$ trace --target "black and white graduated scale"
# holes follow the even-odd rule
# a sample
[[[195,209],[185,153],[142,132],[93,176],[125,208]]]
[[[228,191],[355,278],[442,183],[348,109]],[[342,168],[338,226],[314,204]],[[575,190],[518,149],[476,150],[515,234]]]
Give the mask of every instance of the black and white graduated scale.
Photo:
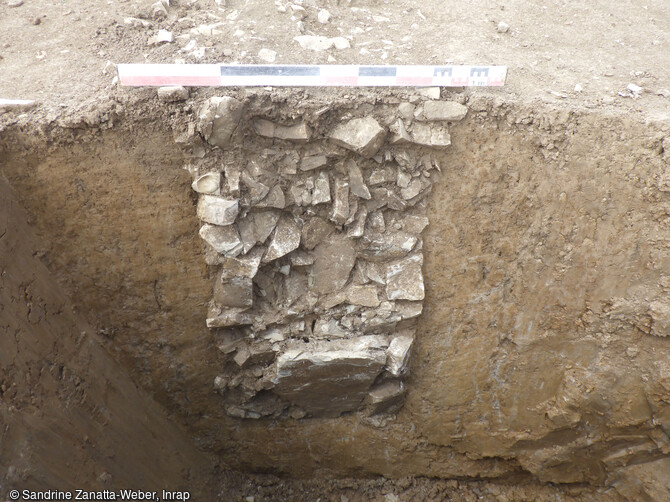
[[[453,87],[476,86],[504,86],[507,68],[503,66],[483,66],[449,65],[433,66],[411,65],[386,66],[382,65],[231,65],[209,64],[119,64],[117,67],[121,84],[127,86],[286,86],[436,86]]]

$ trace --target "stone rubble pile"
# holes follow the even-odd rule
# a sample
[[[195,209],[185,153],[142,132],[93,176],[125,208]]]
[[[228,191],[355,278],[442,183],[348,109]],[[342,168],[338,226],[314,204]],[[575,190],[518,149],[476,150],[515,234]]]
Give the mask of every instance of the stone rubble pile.
[[[428,225],[424,201],[440,171],[430,148],[450,145],[446,122],[462,119],[468,109],[456,103],[428,102],[418,114],[402,103],[395,122],[388,129],[371,116],[347,118],[335,126],[317,127],[302,120],[280,122],[264,117],[243,118],[244,105],[232,97],[213,97],[202,105],[195,131],[205,141],[207,154],[189,168],[194,177],[192,187],[199,195],[197,209],[207,265],[219,266],[206,321],[227,361],[215,383],[229,415],[242,418],[281,417],[332,417],[359,410],[371,415],[394,413],[402,404],[405,391],[404,376],[424,296],[421,231]]]

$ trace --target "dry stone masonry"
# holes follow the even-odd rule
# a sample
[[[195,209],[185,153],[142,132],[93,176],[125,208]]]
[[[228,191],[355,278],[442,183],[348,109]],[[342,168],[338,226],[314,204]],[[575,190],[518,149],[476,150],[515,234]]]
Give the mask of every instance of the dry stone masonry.
[[[280,417],[334,417],[354,411],[382,417],[391,415],[402,406],[405,392],[404,378],[424,297],[422,240],[421,233],[428,224],[424,200],[440,171],[431,151],[451,144],[446,122],[463,119],[468,109],[455,102],[429,101],[418,107],[404,102],[383,118],[349,112],[323,121],[318,117],[282,118],[245,113],[245,104],[232,97],[212,97],[203,104],[190,135],[197,142],[195,160],[188,167],[193,176],[192,189],[198,193],[197,211],[207,264],[217,268],[207,320],[225,361],[214,383],[228,415],[243,418]]]

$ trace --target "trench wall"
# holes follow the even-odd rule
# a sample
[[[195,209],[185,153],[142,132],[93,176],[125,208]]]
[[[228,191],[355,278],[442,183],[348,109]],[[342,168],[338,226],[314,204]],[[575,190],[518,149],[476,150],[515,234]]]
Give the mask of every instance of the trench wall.
[[[192,439],[168,419],[165,411],[136,386],[122,367],[102,348],[91,326],[74,313],[72,304],[40,259],[43,253],[34,236],[25,214],[3,176],[0,180],[0,436],[0,492],[4,496],[11,490],[102,490],[134,489],[141,490],[186,490],[206,499],[211,496],[208,475],[212,475],[213,461],[194,447]]]
[[[668,124],[641,124],[623,117],[508,105],[498,100],[465,96],[469,115],[449,128],[452,146],[435,150],[443,172],[427,200],[428,227],[422,232],[426,297],[416,333],[404,407],[387,424],[371,423],[359,415],[295,420],[241,420],[227,415],[213,383],[227,361],[204,322],[216,274],[204,263],[191,176],[181,168],[191,155],[174,146],[174,139],[196,122],[200,99],[167,106],[145,96],[141,106],[168,109],[151,118],[128,112],[122,98],[83,127],[65,123],[30,140],[13,127],[5,138],[3,168],[31,215],[31,222],[45,240],[45,260],[131,371],[131,375],[190,427],[201,443],[235,467],[296,475],[403,475],[508,477],[530,474],[545,482],[621,483],[631,469],[653,472],[662,468],[670,451],[668,408],[670,388],[667,356],[670,220],[668,157],[661,146],[668,135]],[[387,94],[338,96],[268,95],[260,92],[237,97],[248,106],[248,118],[263,117],[278,121],[307,117],[316,122],[318,111],[329,105],[339,112],[328,128],[349,110],[358,117],[373,113],[385,129],[397,121],[401,102],[424,97]],[[49,152],[39,142],[58,134],[60,140]]]

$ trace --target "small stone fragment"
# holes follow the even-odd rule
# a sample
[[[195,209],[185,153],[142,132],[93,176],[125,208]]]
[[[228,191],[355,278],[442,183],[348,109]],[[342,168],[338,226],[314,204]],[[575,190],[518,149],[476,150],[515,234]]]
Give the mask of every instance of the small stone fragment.
[[[200,229],[199,234],[203,240],[215,249],[217,253],[224,254],[228,256],[236,256],[242,251],[243,247],[236,228],[232,225],[224,226],[205,224]]]
[[[356,152],[365,157],[370,158],[374,157],[384,143],[386,136],[386,130],[380,126],[378,122],[371,117],[353,119],[343,124],[338,125],[331,133],[330,137],[333,142],[343,147]]]
[[[16,8],[21,6],[24,2],[24,0],[11,0],[6,4],[11,8]]]
[[[385,232],[385,221],[383,213],[381,210],[377,210],[370,213],[369,224],[370,229],[379,232]]]
[[[363,236],[368,212],[367,208],[364,206],[360,206],[352,223],[347,230],[347,236],[351,238],[358,238]]]
[[[374,234],[364,235],[362,241],[366,244],[366,248],[361,253],[369,258],[377,261],[398,258],[404,256],[414,248],[418,241],[416,236],[403,231],[398,231],[394,232],[388,232],[384,234]]]
[[[123,23],[133,28],[148,28],[152,26],[151,22],[144,19],[133,17],[125,17]]]
[[[415,108],[413,104],[406,102],[398,104],[398,112],[401,118],[405,120],[410,121],[414,118],[414,114]]]
[[[370,193],[366,185],[361,171],[356,162],[350,159],[347,162],[349,177],[350,190],[352,194],[364,199],[369,200],[371,197]]]
[[[253,324],[254,320],[254,316],[248,312],[245,312],[246,309],[232,308],[222,308],[215,305],[213,301],[207,315],[206,324],[208,328],[221,328],[234,326],[249,325]]]
[[[498,33],[506,33],[508,32],[510,28],[509,24],[506,23],[502,21],[498,23],[497,28]]]
[[[226,186],[228,190],[232,196],[238,197],[240,193],[240,185],[241,169],[235,165],[228,164],[224,167]]]
[[[225,149],[231,145],[231,138],[238,126],[242,113],[242,103],[231,97],[226,96],[224,97],[213,97],[207,100],[199,111],[199,129],[206,141],[212,145]]]
[[[233,359],[237,363],[239,367],[244,367],[249,360],[251,356],[249,349],[245,346],[240,348],[236,353]]]
[[[424,188],[421,179],[417,178],[413,178],[406,188],[402,188],[400,192],[404,200],[409,200],[419,195]]]
[[[164,87],[159,87],[157,91],[158,98],[164,102],[176,102],[183,101],[188,99],[189,95],[188,89],[182,86],[166,86]]]
[[[336,178],[334,185],[334,200],[331,220],[340,225],[344,224],[347,220],[349,216],[349,182],[343,178]]]
[[[398,186],[401,188],[407,188],[409,185],[411,180],[411,176],[406,172],[402,170],[398,170],[397,179],[396,181]]]
[[[327,50],[333,47],[334,43],[332,39],[324,36],[306,35],[302,35],[300,36],[294,37],[294,40],[298,42],[303,49],[315,51],[319,52]]]
[[[270,189],[262,183],[255,180],[247,171],[243,171],[240,178],[243,183],[248,187],[249,191],[250,201],[251,205],[254,205],[259,202],[263,199],[268,195]]]
[[[291,254],[290,258],[292,266],[297,267],[303,267],[312,265],[314,262],[314,257],[308,253],[303,251],[298,250]],[[303,237],[304,239],[304,232]]]
[[[167,17],[168,15],[167,7],[169,6],[169,2],[164,1],[160,0],[151,5],[151,9],[152,19],[162,19]]]
[[[258,119],[254,121],[254,128],[260,136],[298,142],[305,142],[309,140],[311,136],[311,130],[308,125],[303,122],[290,126],[279,125],[264,119]]]
[[[386,166],[375,168],[371,173],[369,177],[369,185],[374,186],[381,185],[387,183],[391,183],[396,180],[396,176],[395,169],[390,166],[386,165]]]
[[[203,194],[218,195],[220,190],[220,181],[221,175],[217,172],[210,172],[197,177],[194,181],[191,186],[193,190],[199,193]]]
[[[327,237],[336,230],[335,228],[325,220],[319,217],[315,217],[308,220],[304,225],[302,231],[302,243],[305,248],[309,250],[313,249]]]
[[[314,183],[314,186],[312,194],[312,200],[311,204],[316,205],[324,203],[327,203],[331,201],[330,188],[329,178],[327,172],[321,172],[317,177]]]
[[[238,199],[227,199],[210,195],[202,195],[199,200],[197,208],[197,217],[210,224],[225,226],[234,223],[239,210]]]
[[[325,9],[321,9],[318,14],[317,17],[318,22],[322,24],[326,24],[330,21],[331,15],[329,11]]]
[[[424,116],[427,121],[461,121],[466,115],[468,110],[467,107],[459,103],[451,101],[428,101],[424,103]]]
[[[268,63],[274,63],[276,60],[276,55],[277,55],[276,51],[265,48],[264,48],[259,51],[258,56],[260,59]]]
[[[162,29],[160,29],[154,36],[150,37],[148,41],[148,45],[152,46],[153,45],[158,45],[164,43],[170,43],[173,41],[173,37],[172,32]]]
[[[382,413],[390,413],[395,412],[399,409],[403,402],[403,398],[405,393],[405,387],[402,381],[393,381],[389,382],[385,382],[371,389],[366,399],[365,405],[370,411],[371,415]],[[399,497],[390,497],[390,494],[385,497],[385,502],[399,501]]]
[[[388,300],[423,300],[425,295],[421,265],[415,260],[405,259],[388,266],[386,277],[386,292]]]
[[[436,100],[440,99],[440,94],[441,92],[440,87],[426,87],[417,89],[418,94],[424,97],[431,99]]]
[[[328,320],[318,319],[315,324],[313,332],[314,336],[318,338],[342,338],[347,337],[347,332],[338,324],[336,320],[332,319]]]
[[[339,50],[347,49],[351,47],[350,46],[349,40],[344,37],[335,37],[331,39],[335,48]]]
[[[301,231],[294,219],[288,216],[282,216],[278,223],[266,254],[263,259],[263,263],[267,263],[283,256],[298,248],[301,238]]]
[[[386,352],[387,355],[386,368],[393,376],[398,377],[404,372],[409,358],[410,350],[413,341],[413,337],[409,335],[400,335],[393,338]]]

